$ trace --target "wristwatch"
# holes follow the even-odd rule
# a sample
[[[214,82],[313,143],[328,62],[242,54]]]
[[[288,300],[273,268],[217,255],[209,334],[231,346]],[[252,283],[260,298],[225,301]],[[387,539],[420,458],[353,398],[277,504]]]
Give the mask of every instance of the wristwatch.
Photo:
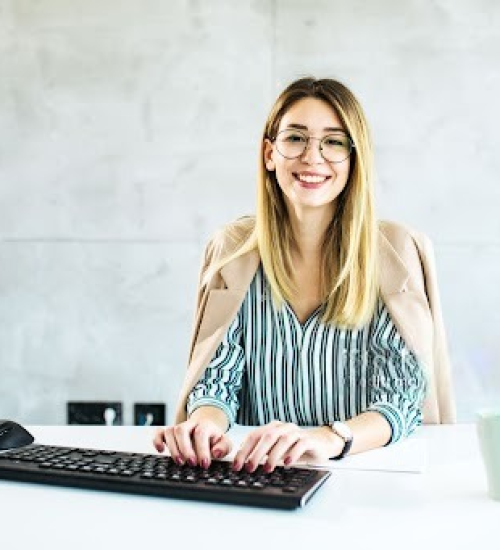
[[[352,431],[346,423],[335,421],[329,425],[333,432],[341,438],[344,442],[344,446],[340,454],[331,458],[334,460],[339,460],[345,457],[351,449],[353,441],[353,436]]]

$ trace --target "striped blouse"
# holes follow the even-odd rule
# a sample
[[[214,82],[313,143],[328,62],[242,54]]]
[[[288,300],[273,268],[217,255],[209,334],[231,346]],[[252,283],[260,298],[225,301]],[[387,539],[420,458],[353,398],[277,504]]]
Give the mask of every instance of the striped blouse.
[[[386,418],[392,429],[391,443],[408,435],[422,422],[421,405],[425,392],[424,372],[415,355],[409,350],[396,328],[383,302],[379,300],[375,313],[370,323],[360,329],[343,329],[321,323],[321,306],[302,325],[287,302],[281,307],[276,307],[271,297],[271,290],[261,265],[256,273],[238,313],[232,322],[202,377],[191,391],[187,403],[188,415],[200,406],[209,405],[218,407],[226,413],[231,427],[235,422],[244,425],[263,425],[275,420],[294,423],[300,426],[319,426],[338,420],[346,420],[365,411],[378,411]]]

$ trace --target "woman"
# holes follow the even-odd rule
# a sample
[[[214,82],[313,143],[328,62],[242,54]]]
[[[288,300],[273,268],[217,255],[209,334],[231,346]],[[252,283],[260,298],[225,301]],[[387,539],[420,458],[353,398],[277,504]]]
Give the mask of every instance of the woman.
[[[198,295],[198,304],[187,377],[180,398],[176,424],[158,431],[153,441],[158,451],[168,450],[177,462],[208,467],[212,458],[222,458],[232,450],[226,431],[235,423],[260,426],[249,435],[233,459],[233,469],[252,472],[260,465],[269,473],[279,464],[292,465],[302,461],[321,461],[386,445],[410,434],[421,422],[425,392],[428,421],[450,420],[454,413],[447,403],[439,409],[435,373],[436,349],[445,386],[447,373],[446,351],[434,278],[424,280],[432,271],[432,254],[425,239],[396,224],[378,223],[374,215],[372,146],[365,116],[355,96],[337,80],[304,78],[290,84],[278,98],[268,118],[263,134],[256,218],[242,218],[224,229],[207,247]]]

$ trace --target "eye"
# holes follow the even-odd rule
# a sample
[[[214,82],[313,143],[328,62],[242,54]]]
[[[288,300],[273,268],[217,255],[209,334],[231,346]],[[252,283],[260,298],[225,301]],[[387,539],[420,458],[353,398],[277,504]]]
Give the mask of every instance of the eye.
[[[296,133],[284,133],[283,137],[282,135],[282,140],[291,143],[302,143],[306,141],[305,137],[303,135]]]
[[[329,147],[344,147],[344,148],[348,146],[348,142],[347,138],[339,136],[327,136],[323,141],[324,144]]]

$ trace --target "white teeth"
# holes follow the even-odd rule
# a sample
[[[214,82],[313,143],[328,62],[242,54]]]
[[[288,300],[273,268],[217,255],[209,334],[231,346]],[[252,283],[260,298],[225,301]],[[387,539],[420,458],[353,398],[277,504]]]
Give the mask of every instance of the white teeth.
[[[297,176],[299,180],[304,182],[307,183],[320,183],[324,182],[327,178],[328,177],[322,176],[308,176],[300,174],[297,175]]]

